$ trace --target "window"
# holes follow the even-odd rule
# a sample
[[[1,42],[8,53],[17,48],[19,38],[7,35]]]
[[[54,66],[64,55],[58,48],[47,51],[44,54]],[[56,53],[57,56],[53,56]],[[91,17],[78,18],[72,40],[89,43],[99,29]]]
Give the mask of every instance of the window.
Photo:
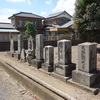
[[[35,21],[34,23],[33,21],[33,26],[36,28],[38,28],[39,24],[39,22]]]

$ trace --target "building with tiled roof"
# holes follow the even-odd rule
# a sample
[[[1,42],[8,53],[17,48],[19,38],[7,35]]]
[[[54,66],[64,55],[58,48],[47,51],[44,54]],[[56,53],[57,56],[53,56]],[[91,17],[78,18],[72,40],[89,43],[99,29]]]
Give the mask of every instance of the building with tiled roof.
[[[11,24],[18,30],[22,33],[25,33],[26,27],[25,29],[25,24],[27,21],[31,21],[32,22],[34,27],[37,29],[38,33],[42,33],[42,20],[45,18],[43,17],[32,13],[24,12],[21,12],[14,14],[10,17],[8,18],[11,19]]]
[[[10,41],[9,35],[12,34],[13,38],[16,39],[17,39],[17,35],[19,34],[19,31],[14,28],[10,23],[0,23],[0,42],[6,42]]]

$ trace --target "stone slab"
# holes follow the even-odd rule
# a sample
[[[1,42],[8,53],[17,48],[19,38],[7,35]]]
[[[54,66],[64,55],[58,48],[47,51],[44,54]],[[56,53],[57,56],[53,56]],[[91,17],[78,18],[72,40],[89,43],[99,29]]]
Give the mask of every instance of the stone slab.
[[[97,74],[95,73],[88,73],[76,70],[75,69],[72,73],[72,80],[76,82],[84,85],[90,87],[96,84],[96,82]]]
[[[54,69],[53,65],[49,65],[45,63],[42,64],[42,69],[48,72],[53,72],[54,70]]]
[[[68,82],[67,83],[74,86],[79,88],[83,90],[91,93],[95,95],[97,95],[99,92],[99,88],[89,87],[78,83],[73,81],[74,80],[70,79],[66,81]],[[100,87],[100,84],[99,85]]]
[[[38,69],[42,67],[43,60],[40,60],[35,59],[31,60],[31,66],[32,66]]]
[[[53,72],[50,74],[50,75],[55,78],[60,80],[64,82],[68,82],[66,81],[68,80],[72,77],[70,76],[68,77],[62,76]]]
[[[76,64],[72,63],[68,65],[63,65],[58,63],[54,65],[54,72],[58,74],[66,77],[67,75],[67,77],[71,75],[72,74],[72,70],[75,70],[76,68]]]

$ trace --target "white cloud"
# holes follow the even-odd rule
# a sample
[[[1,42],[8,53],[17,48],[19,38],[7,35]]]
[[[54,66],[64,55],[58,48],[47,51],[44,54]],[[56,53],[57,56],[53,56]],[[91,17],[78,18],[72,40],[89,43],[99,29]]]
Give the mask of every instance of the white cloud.
[[[45,17],[47,14],[46,12],[42,11],[40,14],[40,15]]]
[[[8,0],[6,1],[15,2],[25,2],[25,0]]]
[[[15,9],[3,8],[5,9],[0,9],[0,14],[1,12],[0,18],[0,22],[9,22],[11,21],[7,18],[13,15],[15,12],[16,14],[16,10]]]
[[[70,14],[73,15],[75,6],[74,7],[75,1],[76,0],[58,0],[56,7],[52,10],[53,14],[55,12],[63,11],[64,10]]]
[[[45,3],[45,4],[50,5],[52,4],[52,0],[46,0]]]
[[[6,1],[15,2],[21,2],[19,3],[24,2],[28,2],[26,3],[31,4],[31,1],[29,0],[8,0]]]

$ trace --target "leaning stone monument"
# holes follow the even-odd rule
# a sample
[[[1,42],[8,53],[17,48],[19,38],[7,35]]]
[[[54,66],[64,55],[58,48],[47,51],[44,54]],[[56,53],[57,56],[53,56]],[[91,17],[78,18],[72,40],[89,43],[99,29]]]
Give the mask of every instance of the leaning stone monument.
[[[54,66],[54,72],[56,73],[55,76],[58,76],[59,79],[60,77],[66,80],[67,78],[67,77],[71,76],[72,72],[72,69],[73,71],[76,67],[76,64],[72,63],[71,60],[71,41],[69,40],[61,40],[57,42],[58,50],[58,64],[57,62]],[[59,75],[56,75],[57,74]]]
[[[40,67],[41,69],[41,65],[43,62],[43,47],[44,47],[43,43],[44,45],[43,36],[42,34],[38,34],[37,36],[36,34],[36,59],[32,60],[32,66],[33,66],[39,69]]]
[[[54,66],[54,47],[52,46],[45,46],[44,51],[44,63],[42,65],[42,69],[43,69],[48,72],[52,72],[54,69],[53,64]]]
[[[78,47],[78,68],[72,72],[72,80],[76,82],[84,85],[90,87],[94,85],[99,82],[100,82],[100,78],[98,77],[100,77],[100,73],[98,73],[97,69],[96,71],[97,61],[97,57],[96,50],[97,44],[95,43],[91,43],[87,42],[85,43],[79,44]]]
[[[20,58],[20,62],[26,62],[26,53],[24,47],[21,52]]]

